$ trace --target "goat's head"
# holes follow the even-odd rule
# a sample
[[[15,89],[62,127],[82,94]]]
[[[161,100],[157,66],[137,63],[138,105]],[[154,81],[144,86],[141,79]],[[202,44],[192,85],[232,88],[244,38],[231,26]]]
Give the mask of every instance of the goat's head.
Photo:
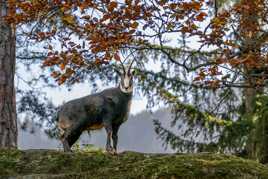
[[[134,70],[131,68],[134,61],[134,59],[129,65],[125,67],[123,63],[121,61],[122,69],[119,73],[119,74],[121,78],[120,85],[119,84],[120,90],[124,93],[132,93],[133,89],[133,80]]]

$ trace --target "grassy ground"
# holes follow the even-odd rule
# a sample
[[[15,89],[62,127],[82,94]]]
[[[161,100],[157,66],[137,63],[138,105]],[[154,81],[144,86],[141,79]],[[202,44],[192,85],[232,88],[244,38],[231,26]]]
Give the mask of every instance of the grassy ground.
[[[65,153],[59,151],[49,150],[28,150],[24,151],[14,150],[0,150],[0,179],[10,178],[8,176],[17,176],[14,178],[28,178],[37,179],[55,178],[59,179],[76,178],[100,178],[107,179],[111,178],[115,179],[134,178],[142,179],[153,178],[169,178],[173,179],[177,178],[194,179],[255,179],[259,178],[268,179],[268,167],[253,161],[242,159],[234,156],[204,153],[200,154],[144,154],[132,152],[125,152],[115,156],[104,154],[102,151]]]

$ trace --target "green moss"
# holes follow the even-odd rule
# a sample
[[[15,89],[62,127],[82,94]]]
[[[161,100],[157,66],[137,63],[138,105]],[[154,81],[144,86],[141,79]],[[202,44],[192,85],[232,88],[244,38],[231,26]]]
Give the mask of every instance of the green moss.
[[[253,161],[244,159],[229,155],[211,154],[206,153],[196,154],[146,154],[131,152],[125,152],[116,156],[112,156],[98,151],[91,152],[89,151],[85,152],[64,153],[59,151],[49,150],[29,150],[25,151],[13,150],[0,150],[0,179],[9,176],[16,176],[20,178],[27,175],[27,178],[93,178],[112,178],[116,179],[121,178],[171,178],[208,179],[212,178],[219,179],[244,179],[259,178],[268,179],[268,167]]]

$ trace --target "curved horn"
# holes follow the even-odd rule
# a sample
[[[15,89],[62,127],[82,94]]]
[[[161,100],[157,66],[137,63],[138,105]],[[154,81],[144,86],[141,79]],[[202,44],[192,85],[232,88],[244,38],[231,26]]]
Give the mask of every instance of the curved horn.
[[[123,62],[120,60],[119,61],[123,69],[124,74],[126,74],[126,73]]]
[[[129,75],[130,71],[130,70],[135,60],[136,59],[133,59],[128,67],[127,71]]]

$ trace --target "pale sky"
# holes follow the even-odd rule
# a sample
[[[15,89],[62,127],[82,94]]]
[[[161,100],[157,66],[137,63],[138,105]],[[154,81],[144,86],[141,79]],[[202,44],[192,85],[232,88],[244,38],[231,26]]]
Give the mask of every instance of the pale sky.
[[[48,99],[49,99],[57,106],[61,105],[65,102],[91,94],[91,90],[89,82],[85,82],[85,83],[74,84],[71,89],[73,90],[69,91],[67,87],[63,85],[59,86],[55,88],[47,88],[41,89],[48,94]],[[136,114],[146,109],[147,99],[144,97],[137,94],[133,96],[131,110],[131,114]],[[43,73],[38,66],[34,67],[32,71],[26,71],[25,67],[22,66],[22,65],[18,65],[20,66],[17,66],[17,71],[24,80],[29,81],[33,78],[31,77],[37,77],[38,74]],[[27,84],[25,84],[21,79],[20,81],[16,80],[15,84],[21,89],[30,89]],[[98,92],[111,87],[116,87],[115,86],[108,86],[104,86],[99,89]],[[135,83],[134,85],[134,92],[135,90]]]

